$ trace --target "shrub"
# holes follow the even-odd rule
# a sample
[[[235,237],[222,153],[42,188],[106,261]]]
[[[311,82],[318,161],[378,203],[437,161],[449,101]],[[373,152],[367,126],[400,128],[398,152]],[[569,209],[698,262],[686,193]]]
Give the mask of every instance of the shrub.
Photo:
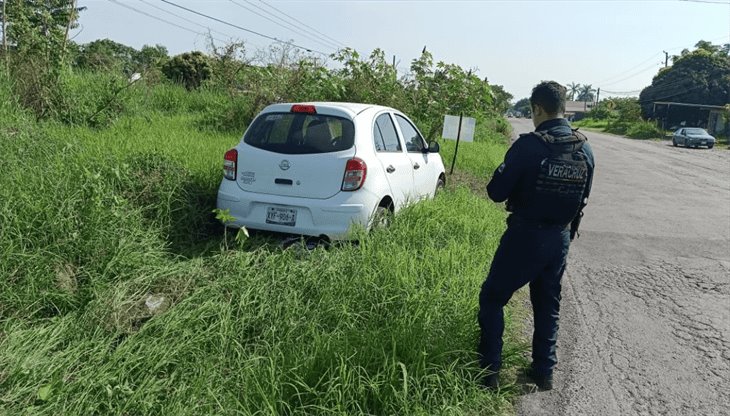
[[[636,139],[647,139],[658,138],[662,137],[663,133],[660,129],[658,129],[654,123],[647,121],[641,121],[643,122],[632,123],[627,130],[626,134],[630,137]]]
[[[60,80],[58,91],[53,100],[53,113],[58,120],[71,125],[88,125],[92,127],[101,127],[110,125],[129,110],[135,94],[138,92],[135,85],[131,83],[123,76],[107,72],[85,72],[77,73],[65,72]]]
[[[201,86],[202,82],[210,77],[211,73],[211,67],[210,60],[204,53],[197,51],[177,55],[162,66],[162,71],[170,80],[181,83],[189,90],[197,89]]]
[[[621,135],[626,134],[629,127],[630,127],[631,123],[627,122],[620,121],[614,120],[610,120],[607,124],[605,130],[610,133]]]
[[[248,97],[240,95],[230,97],[223,96],[209,104],[202,112],[202,114],[197,124],[200,128],[241,135],[250,123],[260,109],[255,106]]]

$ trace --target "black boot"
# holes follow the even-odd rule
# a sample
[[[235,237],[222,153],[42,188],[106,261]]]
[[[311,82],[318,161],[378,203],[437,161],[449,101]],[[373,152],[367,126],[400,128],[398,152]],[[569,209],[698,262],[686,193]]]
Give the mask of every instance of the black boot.
[[[548,391],[553,389],[553,374],[539,374],[534,371],[534,369],[529,368],[531,369],[527,369],[525,375],[532,381],[533,381],[540,391]]]
[[[488,372],[482,379],[482,384],[486,389],[491,390],[499,390],[499,372]]]

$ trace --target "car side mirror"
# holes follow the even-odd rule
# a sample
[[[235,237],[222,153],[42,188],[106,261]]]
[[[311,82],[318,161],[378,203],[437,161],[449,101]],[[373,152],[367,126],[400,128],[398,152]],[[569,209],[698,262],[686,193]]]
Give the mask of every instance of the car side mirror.
[[[431,142],[430,144],[429,142],[428,153],[439,153],[440,149],[440,147],[438,143],[436,142]]]

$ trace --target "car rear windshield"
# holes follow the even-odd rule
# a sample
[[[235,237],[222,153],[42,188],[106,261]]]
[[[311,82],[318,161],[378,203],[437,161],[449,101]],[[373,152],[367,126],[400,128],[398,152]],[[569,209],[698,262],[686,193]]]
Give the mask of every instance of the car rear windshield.
[[[704,129],[698,128],[687,128],[686,131],[687,134],[703,135],[707,135],[708,134]]]
[[[314,114],[292,113],[265,113],[256,118],[244,137],[244,143],[268,151],[285,154],[312,154],[336,152],[352,148],[354,144],[354,126],[351,120],[339,117]]]

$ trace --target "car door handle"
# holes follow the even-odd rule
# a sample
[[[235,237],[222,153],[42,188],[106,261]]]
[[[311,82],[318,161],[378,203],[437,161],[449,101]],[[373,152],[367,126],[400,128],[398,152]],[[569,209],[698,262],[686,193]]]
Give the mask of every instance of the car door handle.
[[[391,165],[389,165],[386,169],[386,170],[388,173],[392,173],[395,172],[396,169]]]
[[[417,163],[413,165],[413,168],[417,170],[418,169],[420,168],[420,165]]]

